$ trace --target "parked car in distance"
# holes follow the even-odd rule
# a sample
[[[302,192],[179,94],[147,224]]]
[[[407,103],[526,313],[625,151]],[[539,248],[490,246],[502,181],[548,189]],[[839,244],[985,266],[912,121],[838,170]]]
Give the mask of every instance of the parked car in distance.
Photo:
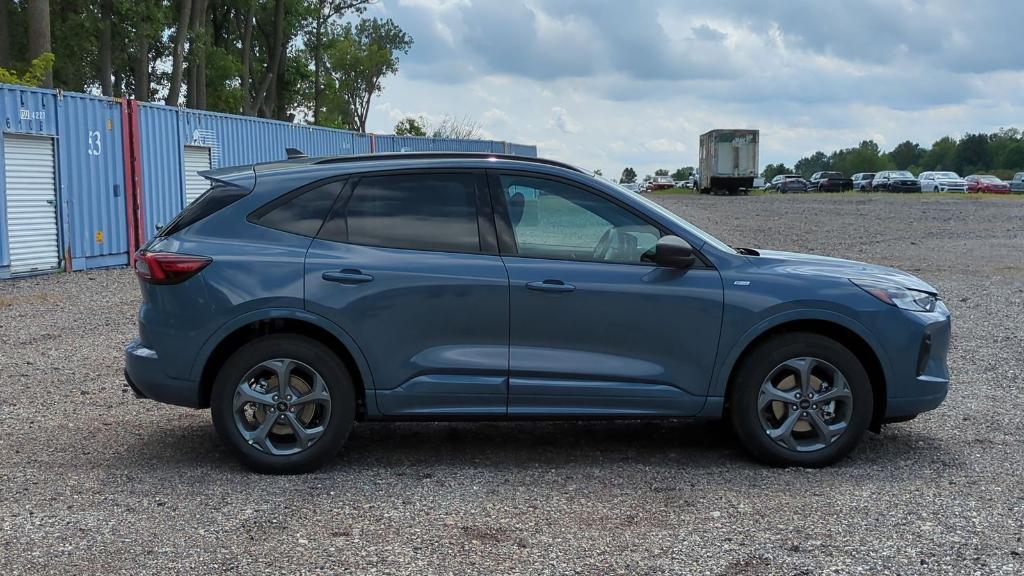
[[[774,177],[764,190],[769,191],[776,191],[781,193],[800,192],[807,192],[807,183],[801,175],[793,174],[786,175],[778,175]]]
[[[918,177],[922,192],[967,192],[967,182],[956,173],[947,171],[928,171],[920,173]]]
[[[849,190],[853,190],[853,180],[845,177],[841,172],[831,171],[816,172],[808,182],[808,190],[823,192],[839,192]]]
[[[674,182],[670,176],[655,176],[648,184],[647,190],[651,191],[664,190],[670,189],[675,187]]]
[[[1019,172],[1014,175],[1010,183],[1011,192],[1016,193],[1024,193],[1024,172]]]
[[[728,420],[742,446],[769,465],[823,467],[849,454],[865,431],[936,408],[947,395],[950,316],[934,286],[897,269],[820,256],[732,247],[645,198],[574,167],[544,159],[469,153],[407,153],[301,159],[203,172],[212,186],[139,250],[134,261],[141,294],[138,337],[125,348],[125,377],[137,395],[166,403],[211,410],[214,427],[227,447],[250,467],[263,472],[290,473],[313,470],[334,456],[357,421],[683,418]]]
[[[900,170],[878,172],[873,179],[871,189],[873,191],[900,192],[921,192],[921,186],[919,181],[908,171]]]
[[[994,175],[970,175],[964,178],[967,184],[967,192],[972,193],[983,193],[1006,194],[1011,193],[1010,185]]]
[[[875,173],[857,173],[852,176],[851,180],[855,190],[862,192],[867,192],[871,191],[872,181],[875,177]]]
[[[631,192],[639,192],[639,184],[636,182],[630,182],[628,183],[620,183],[620,186]]]

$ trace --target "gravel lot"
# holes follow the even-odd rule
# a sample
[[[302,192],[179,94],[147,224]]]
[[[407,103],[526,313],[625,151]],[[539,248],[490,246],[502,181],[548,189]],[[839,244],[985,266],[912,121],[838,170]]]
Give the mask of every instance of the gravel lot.
[[[689,423],[361,424],[335,463],[319,473],[298,477],[264,477],[244,471],[218,444],[207,413],[136,400],[123,388],[121,348],[135,333],[137,289],[130,270],[55,275],[0,283],[0,574],[242,573],[246,574],[443,573],[466,574],[1024,574],[1024,202],[1019,197],[1002,200],[894,196],[802,195],[737,197],[661,196],[659,201],[732,244],[813,252],[892,265],[918,274],[940,288],[954,316],[953,389],[941,409],[870,436],[849,460],[827,470],[772,470],[750,462],[721,426]]]

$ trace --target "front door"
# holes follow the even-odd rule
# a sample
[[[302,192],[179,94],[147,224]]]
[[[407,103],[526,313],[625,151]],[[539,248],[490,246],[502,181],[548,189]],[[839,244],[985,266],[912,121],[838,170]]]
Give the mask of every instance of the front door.
[[[529,416],[643,415],[690,416],[702,409],[713,369],[722,317],[723,291],[720,275],[714,268],[700,265],[684,270],[662,268],[644,259],[663,233],[658,227],[600,192],[559,180],[507,173],[491,176],[493,198],[499,205],[499,237],[510,284],[509,414]]]
[[[351,336],[369,362],[378,408],[384,415],[414,417],[472,416],[506,416],[507,399],[508,339],[508,278],[496,248],[487,186],[482,172],[466,171],[447,173],[386,174],[353,179],[307,252],[305,288],[307,310],[331,319]]]

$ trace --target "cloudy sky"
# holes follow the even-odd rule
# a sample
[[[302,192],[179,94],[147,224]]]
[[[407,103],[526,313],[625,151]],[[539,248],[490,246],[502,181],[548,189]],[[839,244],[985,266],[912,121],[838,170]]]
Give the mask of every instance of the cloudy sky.
[[[414,48],[401,62],[401,74],[388,80],[370,115],[370,131],[388,134],[404,115],[467,115],[481,122],[487,137],[539,145],[540,154],[617,176],[627,164],[642,174],[696,164],[698,135],[712,128],[756,128],[761,130],[761,165],[782,161],[789,165],[810,152],[853,146],[871,137],[887,149],[908,138],[928,145],[938,137],[1024,125],[1024,0],[483,0],[380,0],[367,15],[391,17],[415,38]]]

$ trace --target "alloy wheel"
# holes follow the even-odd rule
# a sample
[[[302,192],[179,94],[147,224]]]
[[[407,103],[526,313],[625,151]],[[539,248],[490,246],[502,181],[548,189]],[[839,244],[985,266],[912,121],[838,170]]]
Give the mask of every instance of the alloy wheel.
[[[821,359],[809,357],[800,357],[785,361],[772,370],[760,386],[757,408],[760,425],[769,438],[782,447],[799,452],[812,452],[829,446],[845,432],[850,423],[853,411],[853,393],[845,377],[835,366]]]
[[[290,455],[302,452],[317,442],[326,430],[331,414],[331,397],[323,378],[307,364],[291,359],[266,360],[248,371],[235,388],[233,404],[234,423],[243,439],[251,446],[263,452],[274,455]]]

